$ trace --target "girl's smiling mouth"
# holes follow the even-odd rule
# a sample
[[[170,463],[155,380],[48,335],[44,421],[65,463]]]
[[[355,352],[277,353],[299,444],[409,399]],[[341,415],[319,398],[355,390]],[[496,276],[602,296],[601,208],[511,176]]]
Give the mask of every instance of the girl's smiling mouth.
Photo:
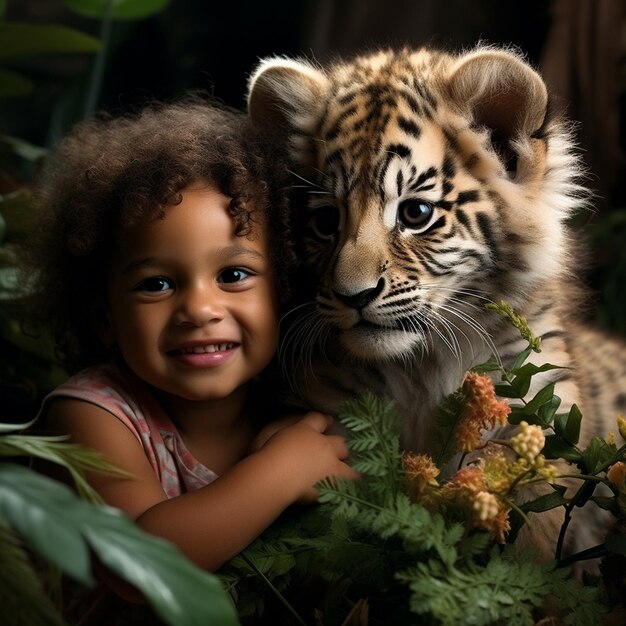
[[[234,342],[223,342],[225,343],[220,343],[201,345],[184,347],[170,351],[170,354],[174,355],[187,354],[198,354],[220,352],[224,352],[233,349],[237,344]]]
[[[179,362],[192,367],[207,368],[219,366],[230,360],[235,353],[240,344],[236,342],[219,342],[184,346],[168,351],[168,355],[174,358]]]

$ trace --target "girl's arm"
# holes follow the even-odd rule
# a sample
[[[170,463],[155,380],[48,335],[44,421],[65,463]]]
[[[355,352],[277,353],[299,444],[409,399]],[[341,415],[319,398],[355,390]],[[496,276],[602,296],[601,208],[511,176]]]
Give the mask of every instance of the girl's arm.
[[[317,499],[313,484],[329,476],[356,478],[357,474],[344,462],[349,453],[341,436],[323,434],[331,422],[330,418],[318,413],[310,413],[301,420],[278,431],[257,451],[242,460],[212,483],[195,491],[168,500],[138,440],[125,425],[108,412],[94,405],[78,400],[60,399],[53,402],[48,413],[48,423],[58,432],[70,434],[72,440],[103,453],[117,466],[133,475],[135,479],[123,479],[93,472],[87,479],[108,504],[121,509],[145,530],[173,542],[198,566],[213,572],[248,545],[286,508],[294,502],[310,502]]]

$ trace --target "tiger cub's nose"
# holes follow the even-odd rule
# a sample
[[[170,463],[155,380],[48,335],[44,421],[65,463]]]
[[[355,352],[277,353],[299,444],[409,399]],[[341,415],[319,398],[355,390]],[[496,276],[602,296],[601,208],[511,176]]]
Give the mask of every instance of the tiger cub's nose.
[[[357,309],[361,309],[375,299],[384,289],[384,278],[381,277],[375,287],[368,288],[354,294],[346,294],[333,290],[334,295],[341,301],[353,308]]]

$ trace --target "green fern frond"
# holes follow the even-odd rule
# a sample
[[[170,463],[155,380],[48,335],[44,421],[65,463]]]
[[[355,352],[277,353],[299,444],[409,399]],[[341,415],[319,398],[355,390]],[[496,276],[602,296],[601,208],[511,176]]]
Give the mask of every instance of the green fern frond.
[[[443,625],[457,626],[466,625],[487,625],[499,623],[515,626],[530,626],[534,625],[533,610],[541,605],[551,586],[551,568],[539,566],[528,561],[512,559],[493,550],[485,567],[467,570],[446,566],[439,561],[431,560],[419,564],[398,574],[397,578],[408,585],[412,592],[410,604],[412,612],[422,615],[430,615]]]
[[[378,498],[396,497],[404,483],[404,475],[399,438],[401,419],[392,402],[378,398],[369,392],[358,398],[347,402],[339,410],[339,419],[349,430],[348,446],[351,452],[351,465],[364,476],[365,483]],[[368,481],[367,477],[376,479]]]

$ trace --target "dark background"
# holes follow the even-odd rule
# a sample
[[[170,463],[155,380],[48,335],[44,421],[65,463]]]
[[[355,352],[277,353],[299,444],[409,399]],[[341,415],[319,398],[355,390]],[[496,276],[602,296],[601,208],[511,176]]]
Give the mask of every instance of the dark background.
[[[244,109],[247,78],[260,58],[270,55],[298,55],[321,61],[385,45],[432,45],[457,50],[471,47],[479,41],[516,47],[542,72],[556,103],[576,121],[579,141],[589,172],[589,185],[595,192],[595,211],[578,216],[574,222],[590,243],[592,267],[585,278],[594,291],[594,320],[609,330],[626,335],[626,186],[624,171],[624,30],[626,9],[624,0],[528,0],[524,2],[504,2],[500,0],[270,0],[263,2],[256,0],[171,0],[164,10],[146,19],[114,23],[97,107],[114,113],[132,109],[151,99],[172,99],[190,89],[204,89],[231,106]],[[94,61],[94,55],[44,54],[4,64],[32,78],[35,87],[29,96],[0,99],[0,135],[19,137],[38,146],[51,147],[71,125],[85,116],[84,102]],[[39,24],[63,24],[99,37],[100,21],[81,17],[64,7],[62,0],[6,0],[5,20]],[[9,159],[0,162],[0,195],[31,185],[35,167],[18,166]]]

